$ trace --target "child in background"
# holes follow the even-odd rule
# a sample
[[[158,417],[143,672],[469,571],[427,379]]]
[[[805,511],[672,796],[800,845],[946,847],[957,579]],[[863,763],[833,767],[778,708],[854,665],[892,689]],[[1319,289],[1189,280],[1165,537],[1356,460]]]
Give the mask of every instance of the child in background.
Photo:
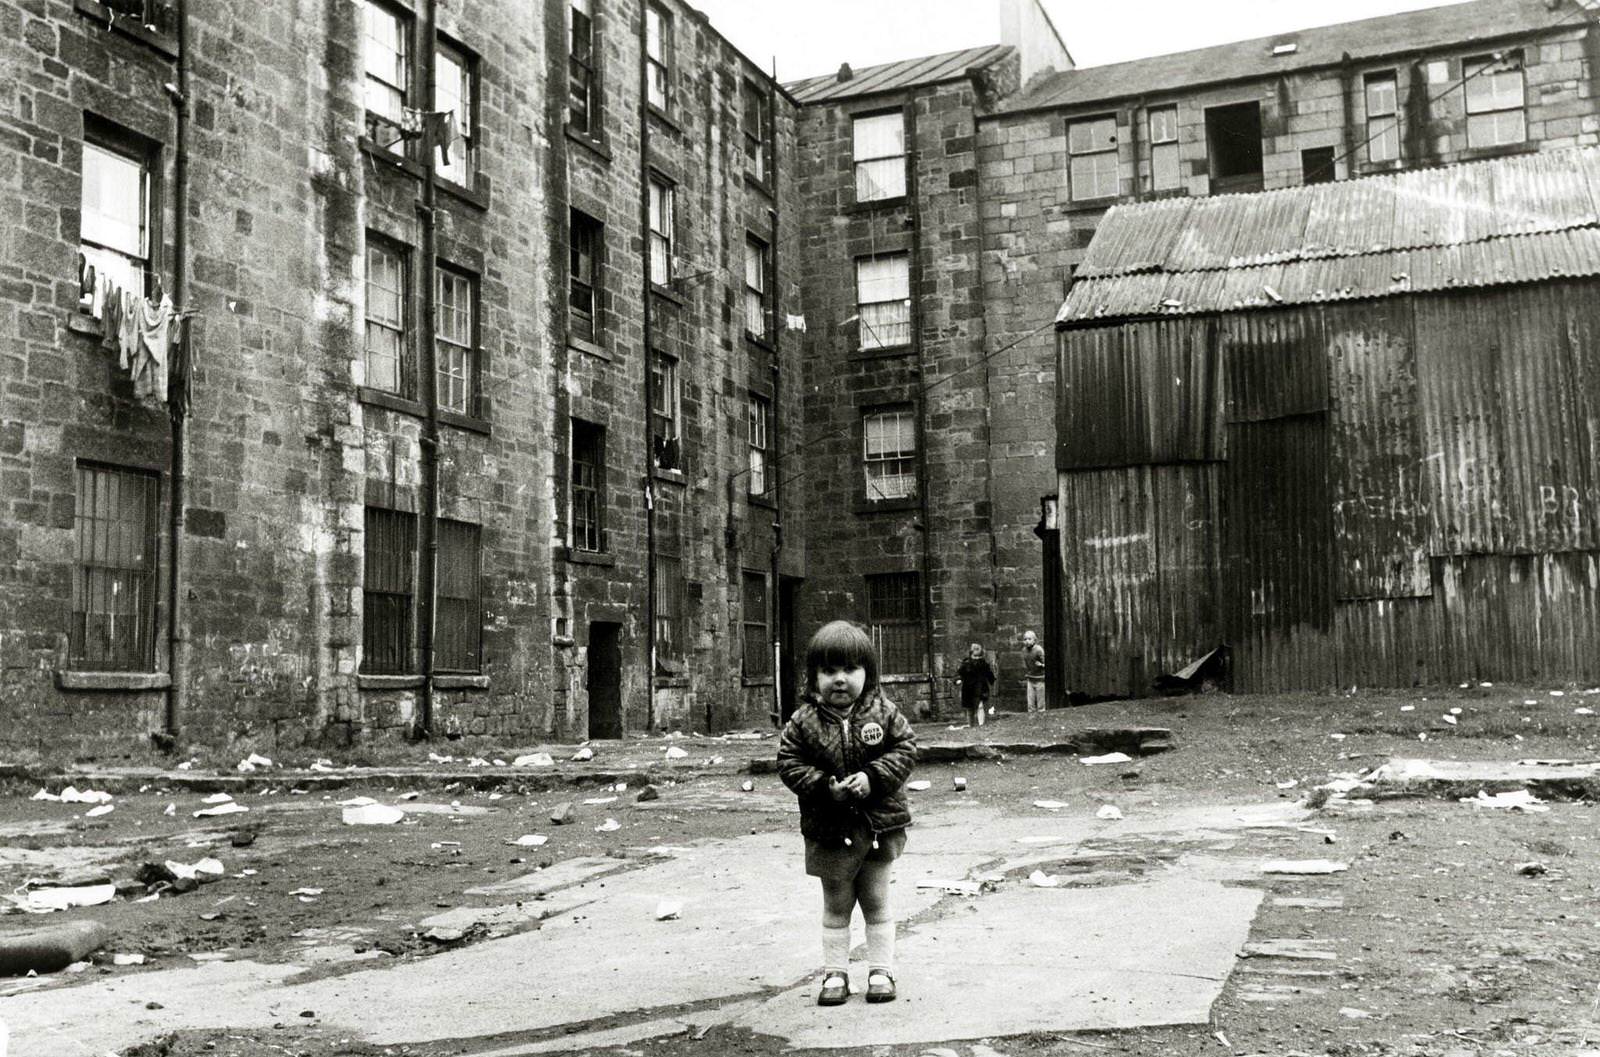
[[[961,686],[962,705],[967,711],[969,727],[984,725],[984,715],[990,689],[997,679],[980,643],[971,643],[968,655],[959,666],[957,676]]]
[[[842,1005],[849,995],[850,919],[857,904],[865,921],[868,957],[867,1002],[887,1002],[896,998],[894,974],[895,925],[890,906],[891,865],[904,849],[911,814],[902,788],[916,761],[915,734],[907,718],[880,692],[876,654],[867,633],[847,621],[834,621],[821,628],[808,644],[804,701],[784,727],[777,759],[779,777],[799,797],[806,872],[820,879],[823,899],[822,941],[823,973],[817,1004]]]

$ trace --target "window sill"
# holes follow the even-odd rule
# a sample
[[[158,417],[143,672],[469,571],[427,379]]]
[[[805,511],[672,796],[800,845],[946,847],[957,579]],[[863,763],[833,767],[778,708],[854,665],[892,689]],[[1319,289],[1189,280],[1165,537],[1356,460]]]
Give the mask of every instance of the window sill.
[[[1471,161],[1498,158],[1523,154],[1537,153],[1538,149],[1537,145],[1525,141],[1520,143],[1502,145],[1490,147],[1470,148],[1463,151],[1459,157],[1459,161]]]
[[[741,685],[746,688],[771,688],[774,684],[774,680],[769,676],[746,677],[741,676]]]
[[[664,468],[657,466],[652,466],[652,478],[684,488],[687,486],[687,480],[682,470],[673,468]]]
[[[920,500],[915,497],[870,501],[858,499],[853,506],[853,512],[858,515],[870,515],[888,513],[894,513],[920,510]]]
[[[491,188],[490,178],[485,173],[477,172],[474,176],[474,186],[470,188],[443,177],[437,177],[436,185],[439,189],[479,211],[487,212],[490,206]]]
[[[759,335],[747,330],[744,333],[744,339],[747,345],[756,347],[768,352],[776,351],[776,347],[770,337],[763,335]]]
[[[439,689],[456,690],[489,690],[491,685],[489,676],[482,674],[460,673],[435,674],[433,678],[434,686]]]
[[[930,682],[925,674],[899,674],[897,675],[880,675],[880,683],[888,685],[906,685]]]
[[[69,311],[66,323],[68,330],[92,338],[103,338],[104,330],[102,321],[90,315],[83,308],[76,308]]]
[[[594,137],[575,128],[568,123],[563,129],[567,138],[583,147],[609,165],[612,159],[612,154],[603,139]]]
[[[440,423],[462,430],[488,436],[492,435],[491,424],[487,419],[473,415],[468,415],[449,410],[441,409],[438,412],[438,419]]]
[[[685,303],[684,299],[677,293],[668,287],[651,281],[651,293],[680,307],[682,307]]]
[[[747,186],[769,198],[775,197],[775,191],[770,178],[760,178],[746,169],[744,176],[744,180]]]
[[[1083,214],[1103,212],[1122,201],[1121,196],[1111,196],[1094,199],[1070,200],[1062,207],[1064,212],[1068,214]]]
[[[915,347],[911,344],[864,349],[857,348],[849,353],[848,359],[853,361],[899,358],[915,355]]]
[[[566,561],[570,563],[603,567],[613,567],[617,564],[615,556],[606,552],[586,551],[568,546],[564,556]]]
[[[602,346],[593,342],[580,338],[569,336],[567,340],[567,347],[593,357],[609,362],[614,358],[610,352]]]
[[[54,673],[55,684],[58,689],[76,691],[158,691],[170,688],[171,680],[167,673],[157,672],[97,671],[67,670],[57,669]]]
[[[147,29],[138,19],[130,16],[122,16],[113,21],[111,10],[95,0],[76,0],[74,10],[101,23],[113,25],[115,29],[149,46],[171,59],[178,59],[179,51],[176,38]]]
[[[906,195],[902,194],[897,196],[863,201],[857,200],[843,209],[843,213],[847,215],[866,214],[882,211],[892,211],[906,208],[908,200]]]
[[[746,498],[749,505],[776,511],[779,508],[777,502],[764,493],[747,493]]]
[[[420,164],[406,155],[385,147],[366,135],[358,137],[358,148],[374,160],[386,162],[413,178],[419,180],[423,179],[423,170]],[[403,140],[398,146],[403,147],[407,144]]]
[[[667,111],[653,104],[647,103],[647,111],[650,116],[658,120],[676,135],[683,136],[683,127]]]
[[[379,407],[420,418],[425,416],[426,410],[420,402],[385,391],[364,386],[357,386],[357,398],[362,403]]]
[[[661,675],[657,674],[653,681],[655,689],[687,689],[690,685],[689,677],[682,675]]]
[[[358,674],[357,680],[359,690],[393,690],[422,688],[424,682],[423,676],[414,674]]]

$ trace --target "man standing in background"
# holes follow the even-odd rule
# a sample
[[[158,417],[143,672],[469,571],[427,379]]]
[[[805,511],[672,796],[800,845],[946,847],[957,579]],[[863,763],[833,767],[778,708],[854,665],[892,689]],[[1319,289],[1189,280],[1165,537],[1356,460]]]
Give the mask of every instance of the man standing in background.
[[[1045,711],[1045,655],[1043,647],[1037,643],[1035,634],[1031,629],[1023,633],[1023,654],[1026,695],[1026,708],[1029,713]]]

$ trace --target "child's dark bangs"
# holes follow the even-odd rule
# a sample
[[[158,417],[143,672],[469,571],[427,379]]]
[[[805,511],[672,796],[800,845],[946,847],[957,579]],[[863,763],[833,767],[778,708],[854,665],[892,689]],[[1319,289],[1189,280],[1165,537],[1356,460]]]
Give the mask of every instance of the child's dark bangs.
[[[843,667],[850,666],[867,667],[871,646],[870,642],[862,632],[847,625],[842,627],[824,629],[812,642],[808,658],[811,667]]]

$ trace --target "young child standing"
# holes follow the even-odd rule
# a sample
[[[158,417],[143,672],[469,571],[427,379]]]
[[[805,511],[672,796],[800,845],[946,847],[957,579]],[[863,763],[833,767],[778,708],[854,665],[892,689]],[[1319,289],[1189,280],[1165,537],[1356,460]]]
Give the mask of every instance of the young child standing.
[[[982,646],[977,643],[971,643],[968,655],[958,668],[957,677],[960,683],[963,707],[967,710],[969,727],[982,726],[989,692],[996,679],[993,669],[986,657]]]
[[[911,814],[902,788],[915,763],[916,741],[910,722],[879,690],[876,653],[866,632],[847,621],[834,621],[819,629],[807,648],[804,701],[783,729],[777,761],[780,778],[799,797],[806,872],[820,879],[823,901],[822,937],[823,971],[818,1005],[842,1005],[849,995],[850,919],[859,904],[866,927],[868,957],[867,1002],[887,1002],[896,998],[894,974],[895,925],[890,906],[891,865],[903,850]]]

